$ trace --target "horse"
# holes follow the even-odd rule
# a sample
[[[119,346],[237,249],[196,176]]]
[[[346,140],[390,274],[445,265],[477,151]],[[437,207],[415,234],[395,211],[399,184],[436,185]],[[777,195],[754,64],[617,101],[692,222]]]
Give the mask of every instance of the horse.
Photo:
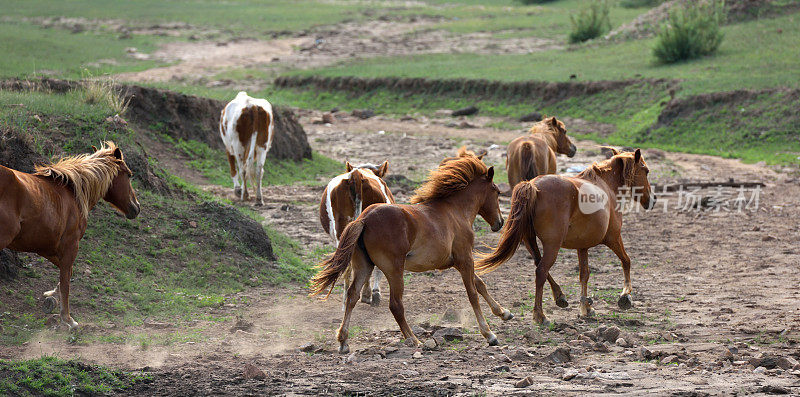
[[[359,216],[364,208],[376,203],[385,203],[394,204],[395,201],[391,192],[383,179],[388,169],[388,160],[379,166],[370,163],[354,166],[346,162],[346,173],[334,177],[324,189],[320,203],[319,212],[320,221],[325,232],[329,234],[333,240],[334,244],[338,246],[339,238],[348,223]],[[373,272],[371,287],[369,282],[365,283],[361,296],[361,301],[375,306],[379,305],[381,296],[379,284],[381,271]],[[348,268],[344,276],[345,285],[343,303],[343,309],[350,278],[350,271]]]
[[[539,122],[532,127],[529,135],[517,138],[508,145],[506,165],[509,183],[512,188],[523,181],[532,179],[539,175],[550,174],[555,174],[557,170],[556,159],[556,153],[564,154],[572,158],[576,152],[576,147],[567,136],[564,123],[551,116]]]
[[[234,194],[243,201],[248,199],[247,184],[248,177],[252,178],[256,189],[256,206],[264,205],[262,190],[263,169],[267,154],[272,144],[274,132],[274,118],[272,106],[267,100],[248,96],[246,92],[242,91],[222,109],[219,126],[219,132],[225,146],[230,168],[230,173],[234,186]]]
[[[493,182],[494,171],[475,156],[465,156],[448,162],[430,171],[428,179],[415,193],[411,200],[412,205],[373,204],[345,228],[334,254],[317,266],[320,270],[311,280],[311,295],[316,296],[328,290],[327,298],[341,273],[351,265],[355,278],[347,291],[345,314],[337,333],[340,354],[349,353],[348,334],[350,316],[358,298],[358,292],[372,269],[377,266],[385,275],[390,285],[389,307],[405,339],[410,339],[419,346],[420,342],[406,322],[403,303],[404,271],[420,272],[455,267],[460,273],[481,333],[491,345],[498,345],[497,337],[491,332],[479,306],[478,293],[489,303],[493,313],[506,321],[514,317],[490,296],[483,281],[474,273],[472,251],[474,236],[472,226],[477,214],[490,224],[493,231],[500,230],[504,222],[499,207],[499,189]]]
[[[87,227],[88,214],[101,198],[129,219],[137,218],[141,207],[130,183],[132,172],[125,163],[122,151],[113,142],[107,141],[99,150],[93,146],[94,153],[63,158],[54,164],[36,166],[33,175],[0,166],[0,226],[0,249],[7,248],[15,251],[36,253],[45,258],[60,269],[59,284],[52,290],[43,294],[49,300],[60,291],[61,303],[60,319],[72,330],[79,325],[70,317],[69,304],[70,280],[80,241]]]
[[[624,286],[617,305],[624,311],[632,307],[630,269],[631,261],[625,250],[621,236],[622,216],[617,206],[617,193],[631,190],[631,203],[637,202],[646,209],[653,209],[656,199],[652,194],[648,179],[649,169],[640,151],[620,153],[612,149],[614,156],[607,160],[593,165],[574,177],[544,175],[517,185],[512,194],[511,210],[497,248],[480,258],[476,265],[476,273],[483,274],[490,272],[512,257],[521,241],[525,242],[534,257],[536,265],[536,290],[534,310],[534,322],[540,324],[549,323],[542,310],[542,287],[556,258],[560,248],[577,249],[581,287],[580,316],[585,317],[593,316],[592,300],[586,295],[589,275],[588,258],[588,249],[603,244],[612,250],[621,261],[624,278]],[[540,254],[536,240],[537,236],[542,242],[543,253]]]

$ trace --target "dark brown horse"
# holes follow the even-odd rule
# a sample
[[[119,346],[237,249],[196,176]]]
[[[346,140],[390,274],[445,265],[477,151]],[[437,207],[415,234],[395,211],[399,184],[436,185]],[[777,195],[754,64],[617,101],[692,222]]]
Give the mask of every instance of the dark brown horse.
[[[124,161],[122,151],[112,142],[107,142],[105,146],[91,154],[65,158],[53,165],[37,166],[34,174],[19,172],[0,165],[0,249],[7,248],[18,251],[36,253],[47,259],[60,269],[59,282],[55,289],[45,293],[45,297],[51,297],[60,290],[61,300],[61,320],[71,328],[78,327],[69,312],[69,292],[72,267],[78,252],[79,242],[86,230],[88,213],[102,197],[130,220],[139,214],[140,206],[130,183],[131,172]]]
[[[509,183],[512,188],[521,182],[532,179],[539,175],[556,174],[556,153],[563,154],[573,157],[577,149],[567,136],[564,123],[551,116],[534,125],[530,130],[530,135],[517,138],[510,143],[507,150],[507,159],[506,166]]]
[[[320,222],[325,232],[330,235],[337,246],[343,231],[347,224],[358,217],[364,208],[376,203],[395,203],[392,193],[382,178],[388,170],[388,160],[379,166],[370,163],[354,166],[346,162],[346,173],[336,176],[331,180],[323,191],[319,209]],[[365,282],[361,297],[361,301],[375,306],[379,305],[381,296],[379,286],[381,271],[374,271],[371,283]],[[344,285],[343,310],[350,278],[350,270],[344,274]]]
[[[489,272],[512,257],[520,243],[524,241],[531,251],[536,262],[536,292],[534,310],[534,321],[539,324],[548,322],[542,310],[542,288],[560,248],[576,249],[578,253],[581,289],[580,316],[591,316],[593,312],[587,290],[589,273],[588,260],[588,249],[603,244],[610,248],[621,260],[625,280],[623,290],[618,301],[619,308],[627,309],[632,306],[631,294],[630,260],[624,248],[621,236],[622,216],[617,206],[617,194],[621,188],[629,190],[633,199],[646,209],[652,208],[655,203],[647,177],[648,167],[638,149],[633,153],[616,153],[612,158],[593,165],[575,177],[545,175],[519,184],[513,191],[511,212],[496,250],[477,261],[476,270],[480,274]],[[536,236],[542,241],[543,255],[539,253]]]
[[[420,343],[405,320],[403,303],[404,271],[418,272],[455,267],[460,273],[481,332],[491,346],[498,343],[496,336],[491,332],[479,306],[478,292],[486,299],[495,315],[507,320],[513,317],[510,312],[499,305],[489,294],[484,283],[474,272],[472,252],[474,236],[472,226],[477,214],[484,218],[495,232],[503,226],[503,219],[499,209],[499,190],[493,182],[494,168],[489,168],[475,156],[465,156],[448,162],[431,171],[427,182],[417,190],[411,201],[414,205],[376,204],[371,206],[345,228],[336,251],[330,258],[319,265],[320,270],[312,279],[312,296],[332,289],[337,279],[350,265],[353,269],[354,279],[347,292],[346,310],[336,337],[340,343],[339,353],[347,353],[349,349],[347,341],[350,315],[358,299],[358,292],[375,265],[385,274],[390,286],[390,309],[398,324],[404,337]]]

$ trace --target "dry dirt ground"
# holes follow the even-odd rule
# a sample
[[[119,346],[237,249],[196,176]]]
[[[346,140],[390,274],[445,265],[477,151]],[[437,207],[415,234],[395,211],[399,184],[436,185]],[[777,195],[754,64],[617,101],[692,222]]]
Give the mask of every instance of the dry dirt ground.
[[[531,259],[522,250],[510,261],[484,278],[493,296],[517,316],[506,323],[491,315],[484,301],[482,307],[501,345],[490,348],[479,334],[457,271],[408,274],[405,291],[406,315],[420,338],[434,348],[419,350],[404,345],[385,298],[377,308],[359,302],[351,323],[351,355],[336,354],[335,330],[341,319],[341,291],[339,287],[327,302],[307,297],[305,286],[295,285],[255,289],[241,294],[239,302],[217,309],[218,314],[240,314],[235,324],[200,321],[191,329],[131,327],[122,331],[169,335],[176,332],[197,332],[201,337],[196,342],[147,347],[106,343],[72,346],[49,330],[19,350],[3,351],[5,357],[32,357],[49,354],[127,368],[143,368],[152,374],[152,381],[138,384],[124,394],[152,395],[267,394],[452,395],[581,395],[604,394],[664,395],[800,394],[800,298],[798,264],[800,257],[800,178],[763,167],[707,156],[647,151],[644,156],[652,168],[651,179],[661,184],[677,181],[763,181],[758,210],[741,214],[709,210],[678,210],[672,205],[625,215],[623,237],[633,264],[634,308],[624,312],[615,303],[623,281],[619,262],[606,247],[590,250],[590,290],[598,315],[592,319],[578,319],[577,256],[564,249],[551,273],[565,289],[571,307],[559,310],[546,292],[544,310],[555,326],[543,328],[531,324],[534,270]],[[309,111],[301,117],[314,150],[341,161],[390,161],[390,173],[421,181],[426,171],[461,145],[488,150],[487,161],[503,169],[503,143],[519,133],[480,127],[468,129],[447,127],[444,120],[405,121],[343,117],[331,125],[312,124],[321,114]],[[267,206],[256,209],[274,226],[310,250],[331,245],[318,223],[317,208],[324,180],[266,189]],[[559,158],[560,171],[604,158],[595,143],[583,141],[575,158]],[[476,222],[477,247],[498,241],[482,220]],[[444,326],[461,329],[463,338],[445,341],[431,335]],[[411,190],[393,183],[398,202],[407,202]],[[567,128],[605,128],[568,119]],[[228,188],[203,186],[218,195],[232,197]],[[508,212],[508,197],[501,197],[502,211]],[[172,171],[185,174],[193,171],[183,167]],[[244,377],[249,365],[255,378]]]

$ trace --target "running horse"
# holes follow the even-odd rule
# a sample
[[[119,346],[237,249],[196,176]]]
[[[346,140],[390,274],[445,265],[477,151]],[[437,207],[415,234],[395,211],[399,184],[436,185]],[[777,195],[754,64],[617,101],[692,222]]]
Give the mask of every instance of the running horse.
[[[632,307],[630,269],[631,261],[625,250],[621,236],[622,216],[617,206],[617,192],[630,191],[631,199],[646,209],[652,209],[656,200],[652,193],[647,177],[649,169],[642,156],[640,151],[620,153],[613,149],[614,157],[593,165],[574,177],[545,175],[521,183],[514,188],[508,220],[503,230],[498,247],[492,252],[479,259],[476,266],[478,274],[488,273],[512,257],[520,243],[524,242],[531,251],[536,263],[534,322],[544,324],[548,322],[542,310],[543,285],[556,258],[560,248],[577,249],[581,289],[580,314],[584,318],[593,315],[592,301],[587,295],[589,273],[588,260],[588,249],[603,244],[610,248],[621,260],[624,279],[624,286],[617,305],[624,311]],[[540,254],[536,240],[537,236],[542,242],[543,253]]]
[[[311,280],[311,295],[318,295],[328,290],[328,297],[338,278],[351,265],[354,279],[347,292],[346,309],[337,336],[340,354],[349,353],[348,332],[351,313],[358,299],[358,292],[373,268],[377,267],[385,274],[390,286],[389,307],[405,338],[421,345],[405,320],[403,300],[404,271],[418,272],[455,267],[460,273],[481,332],[490,345],[498,345],[497,337],[491,332],[479,306],[478,293],[484,297],[496,315],[504,320],[513,318],[512,314],[501,306],[490,296],[484,283],[475,273],[472,252],[474,236],[472,226],[477,214],[489,223],[493,231],[499,231],[503,224],[498,202],[499,190],[493,182],[494,170],[472,155],[452,160],[432,170],[427,180],[418,190],[410,202],[417,205],[377,204],[371,206],[345,228],[334,254],[319,265],[319,271]]]
[[[557,170],[556,155],[563,154],[573,158],[577,149],[567,136],[564,123],[551,116],[532,126],[529,135],[516,138],[508,145],[506,166],[509,183],[512,188],[521,182],[532,179],[539,175],[550,174],[555,174]]]
[[[25,173],[0,166],[0,226],[0,249],[7,248],[17,251],[36,253],[47,259],[60,269],[59,282],[54,290],[43,293],[47,299],[60,292],[61,302],[60,320],[72,329],[78,326],[69,313],[69,293],[73,264],[78,253],[79,243],[86,229],[88,214],[100,199],[104,199],[129,219],[136,218],[140,211],[140,206],[130,182],[132,174],[124,160],[122,152],[114,143],[109,141],[99,150],[93,147],[94,153],[64,158],[55,164],[36,166],[34,174]]]
[[[323,191],[319,209],[320,222],[325,232],[329,234],[333,240],[334,244],[338,246],[340,236],[348,223],[359,216],[364,208],[376,203],[395,203],[393,196],[386,183],[382,178],[388,170],[388,160],[379,166],[367,163],[354,166],[346,162],[346,173],[334,177],[328,184]],[[379,305],[381,296],[379,284],[381,275],[381,271],[374,271],[371,284],[367,281],[364,285],[361,296],[361,301],[375,306]],[[350,278],[350,273],[349,269],[344,276],[344,284],[343,311]]]

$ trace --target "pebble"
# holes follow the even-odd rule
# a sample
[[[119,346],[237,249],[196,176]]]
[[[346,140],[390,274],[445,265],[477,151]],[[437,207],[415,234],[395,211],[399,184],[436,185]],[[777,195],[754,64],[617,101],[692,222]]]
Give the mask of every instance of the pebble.
[[[412,358],[417,359],[419,359],[423,357],[423,354],[421,352],[417,351],[412,355]]]
[[[766,372],[766,368],[762,366],[759,366],[753,370],[753,373],[758,374],[762,374]]]
[[[427,339],[424,343],[424,348],[428,350],[433,350],[437,348],[437,344],[435,340],[433,339]]]
[[[522,388],[527,387],[533,384],[533,378],[529,376],[528,376],[516,382],[515,385],[516,388]]]

